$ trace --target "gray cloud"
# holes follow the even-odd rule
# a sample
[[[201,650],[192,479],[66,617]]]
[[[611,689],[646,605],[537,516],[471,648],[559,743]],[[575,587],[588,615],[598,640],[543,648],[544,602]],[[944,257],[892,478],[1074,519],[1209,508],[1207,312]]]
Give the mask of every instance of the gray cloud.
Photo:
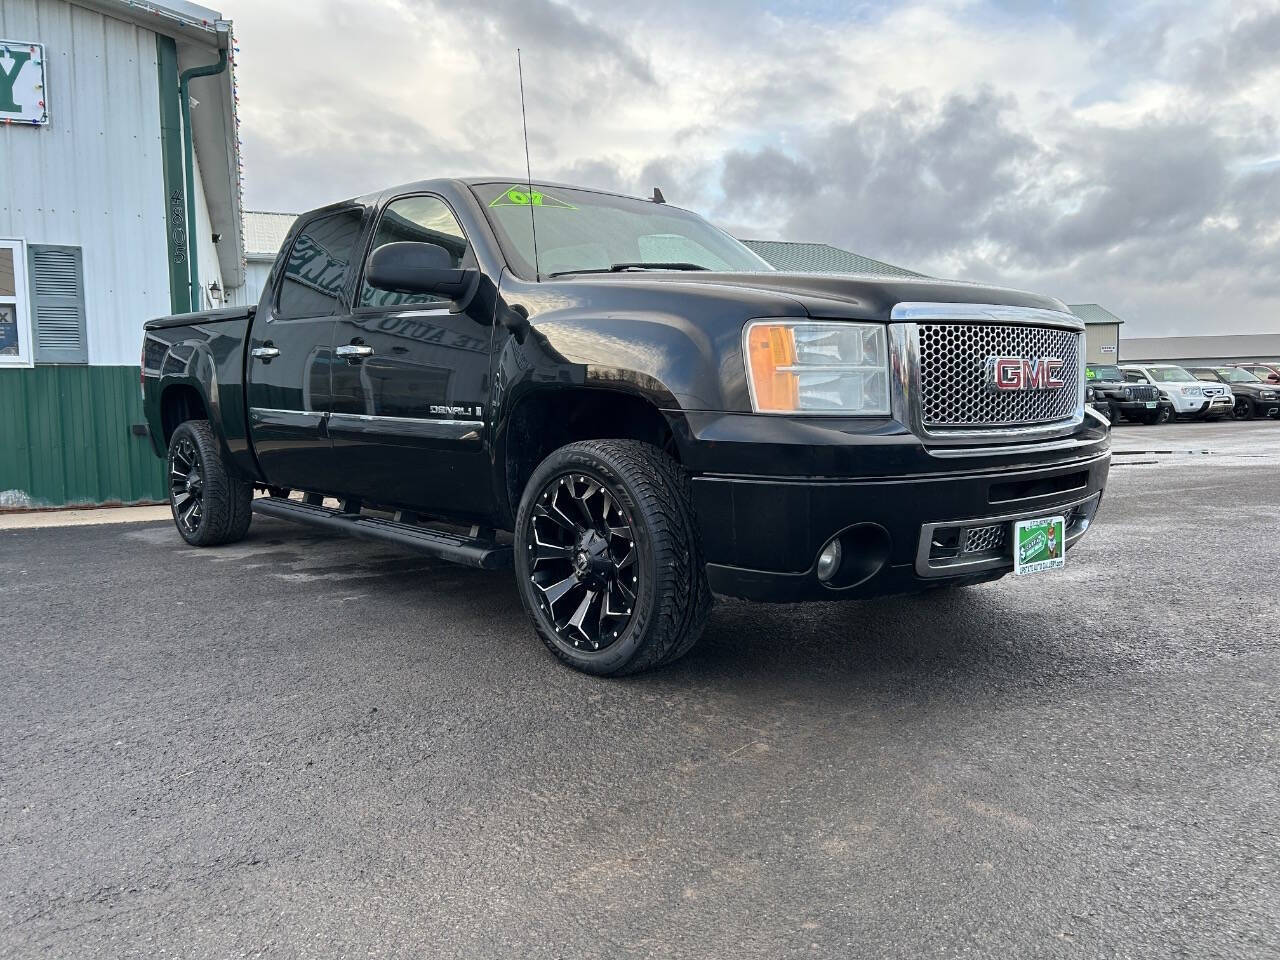
[[[850,122],[832,125],[792,157],[771,146],[753,152],[737,151],[726,156],[722,181],[725,198],[718,212],[731,220],[769,219],[769,212],[792,237],[800,233],[886,251],[908,260],[939,255],[980,235],[991,215],[1017,194],[1019,168],[1036,163],[1038,148],[1032,139],[1011,127],[1004,116],[1014,103],[986,89],[972,97],[952,96],[936,107],[918,96],[888,97]]]
[[[1189,52],[1189,78],[1203,93],[1217,94],[1246,85],[1261,71],[1280,69],[1280,8],[1244,16],[1216,37],[1197,42]]]
[[[572,8],[554,0],[469,0],[461,4],[445,0],[416,0],[428,27],[437,27],[442,19],[457,21],[473,32],[471,42],[482,50],[514,52],[516,47],[523,47],[558,61],[568,57],[600,63],[608,62],[642,83],[652,85],[656,81],[647,59],[638,53],[623,39],[584,17]]]

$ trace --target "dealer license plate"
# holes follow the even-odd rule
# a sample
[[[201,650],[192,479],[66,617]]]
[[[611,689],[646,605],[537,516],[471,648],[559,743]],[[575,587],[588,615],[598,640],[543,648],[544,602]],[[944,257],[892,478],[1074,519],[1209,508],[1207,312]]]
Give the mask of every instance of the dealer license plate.
[[[1145,403],[1146,409],[1155,409],[1158,405],[1158,401],[1149,401]]]
[[[1063,516],[1052,516],[1036,519],[1017,521],[1014,526],[1013,548],[1014,552],[1015,574],[1026,575],[1061,568],[1065,565],[1065,521]]]

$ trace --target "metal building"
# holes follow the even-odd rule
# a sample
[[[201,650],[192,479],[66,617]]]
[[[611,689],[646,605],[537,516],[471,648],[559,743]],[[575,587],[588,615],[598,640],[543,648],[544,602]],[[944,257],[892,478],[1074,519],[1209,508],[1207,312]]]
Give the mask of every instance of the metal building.
[[[1125,321],[1097,303],[1069,304],[1068,309],[1086,324],[1086,362],[1096,364],[1117,363],[1119,359],[1120,327]]]
[[[221,304],[245,283],[232,27],[215,11],[180,0],[0,0],[0,508],[145,501],[164,497],[163,470],[143,434],[138,381],[142,322],[149,317]]]
[[[245,211],[244,220],[246,271],[245,281],[230,303],[239,306],[252,306],[258,303],[280,249],[290,229],[297,218],[296,214],[271,212]]]
[[[1234,334],[1154,337],[1128,339],[1125,343],[1125,359],[1197,364],[1227,363],[1253,361],[1280,362],[1280,333],[1262,333],[1258,334]]]

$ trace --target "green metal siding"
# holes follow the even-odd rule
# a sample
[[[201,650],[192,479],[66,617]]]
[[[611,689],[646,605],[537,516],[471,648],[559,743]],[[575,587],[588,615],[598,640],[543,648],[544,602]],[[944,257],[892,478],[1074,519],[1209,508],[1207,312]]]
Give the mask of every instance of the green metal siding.
[[[54,366],[0,371],[0,507],[15,506],[45,507],[84,504],[131,503],[165,499],[163,462],[153,454],[148,437],[132,435],[131,425],[144,422],[139,385],[139,368],[122,366]]]

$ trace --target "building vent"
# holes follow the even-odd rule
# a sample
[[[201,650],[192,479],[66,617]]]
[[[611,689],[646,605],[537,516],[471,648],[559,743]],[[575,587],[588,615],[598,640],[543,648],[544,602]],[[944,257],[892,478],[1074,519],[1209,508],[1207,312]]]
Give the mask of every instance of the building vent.
[[[33,323],[35,330],[35,362],[42,364],[86,364],[88,360],[82,254],[82,248],[71,246],[29,244],[29,269]]]

